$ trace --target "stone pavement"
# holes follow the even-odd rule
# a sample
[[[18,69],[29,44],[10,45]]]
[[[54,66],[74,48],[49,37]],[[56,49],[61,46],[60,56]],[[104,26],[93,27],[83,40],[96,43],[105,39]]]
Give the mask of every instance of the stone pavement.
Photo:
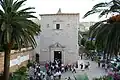
[[[94,79],[93,78],[102,76],[107,74],[103,68],[98,68],[98,66],[96,62],[88,60],[79,60],[82,62],[90,62],[90,66],[89,70],[86,70],[82,71],[81,69],[77,69],[77,73],[74,74],[75,75],[80,75],[87,74],[89,79],[90,80]],[[73,76],[73,73],[71,72],[65,72],[67,73],[63,73],[62,76],[62,80],[66,80],[64,79],[70,76],[73,80],[74,80]]]

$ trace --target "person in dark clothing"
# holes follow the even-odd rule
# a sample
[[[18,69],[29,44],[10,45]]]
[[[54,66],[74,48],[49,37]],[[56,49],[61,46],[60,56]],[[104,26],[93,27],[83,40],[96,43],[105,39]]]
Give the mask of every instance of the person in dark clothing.
[[[32,76],[31,78],[30,76],[30,80],[33,80]]]
[[[98,67],[100,67],[100,61],[98,61]]]
[[[90,69],[87,67],[89,66],[85,64],[85,69]]]
[[[105,63],[103,63],[102,66],[102,68],[105,68]]]
[[[76,69],[74,67],[72,73],[75,72],[76,74]]]
[[[65,72],[68,71],[68,66],[66,64],[65,68]]]
[[[70,76],[69,78],[68,76],[68,80],[71,80]]]
[[[81,69],[83,69],[83,64],[83,63],[79,65],[81,65]]]
[[[83,56],[81,53],[81,61]]]

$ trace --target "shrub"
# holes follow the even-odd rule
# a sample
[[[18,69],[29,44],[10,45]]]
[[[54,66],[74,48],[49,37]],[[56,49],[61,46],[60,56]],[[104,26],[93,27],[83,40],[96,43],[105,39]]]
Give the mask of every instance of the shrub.
[[[99,78],[93,78],[93,80],[113,80],[111,76],[103,76]]]
[[[10,80],[28,80],[27,68],[26,67],[22,67],[20,68],[15,72],[11,75],[13,76],[10,76]]]

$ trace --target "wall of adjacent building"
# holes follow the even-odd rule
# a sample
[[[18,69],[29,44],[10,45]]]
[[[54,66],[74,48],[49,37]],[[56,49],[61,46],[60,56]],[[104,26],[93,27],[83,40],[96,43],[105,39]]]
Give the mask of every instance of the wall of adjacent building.
[[[16,50],[12,50],[11,52],[10,61],[10,72],[14,72],[14,71],[22,66],[26,66],[28,62],[28,60],[32,60],[34,52],[34,50],[30,48],[25,49],[27,48],[22,48],[22,50],[20,51]],[[0,54],[0,71],[1,73],[4,69],[4,54],[2,51]]]
[[[94,22],[80,22],[79,25],[79,30],[82,32],[88,31],[90,27],[91,26],[96,23]]]

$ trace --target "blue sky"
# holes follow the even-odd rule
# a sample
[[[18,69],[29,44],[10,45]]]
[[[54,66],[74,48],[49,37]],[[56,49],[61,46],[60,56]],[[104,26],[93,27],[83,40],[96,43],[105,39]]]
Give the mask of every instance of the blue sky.
[[[80,13],[80,20],[81,22],[90,21],[97,21],[99,20],[97,14],[86,17],[88,18],[82,19],[82,18],[85,13],[89,10],[97,3],[107,1],[109,0],[27,0],[26,6],[29,6],[37,8],[34,10],[38,13],[34,14],[39,17],[37,18],[41,18],[39,16],[39,14],[43,14],[56,13],[60,7],[61,9],[61,11],[65,13]]]

